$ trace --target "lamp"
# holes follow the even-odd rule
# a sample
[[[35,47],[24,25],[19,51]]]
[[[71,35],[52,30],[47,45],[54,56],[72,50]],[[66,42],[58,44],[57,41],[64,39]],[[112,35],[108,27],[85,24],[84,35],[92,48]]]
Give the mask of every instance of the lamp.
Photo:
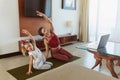
[[[69,27],[67,28],[68,34],[70,34],[71,35],[73,31],[72,27],[73,25],[72,21],[68,20],[70,21],[66,21],[66,27]]]
[[[72,27],[72,21],[66,21],[66,26],[68,27]]]

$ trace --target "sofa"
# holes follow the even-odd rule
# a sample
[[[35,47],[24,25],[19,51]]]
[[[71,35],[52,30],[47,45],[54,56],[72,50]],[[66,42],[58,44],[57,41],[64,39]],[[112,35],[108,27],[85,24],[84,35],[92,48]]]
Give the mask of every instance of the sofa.
[[[28,80],[39,80],[37,79],[42,80],[119,80],[115,78],[110,76],[105,75],[97,71],[92,70],[88,68],[81,66],[78,64],[77,64],[70,62],[71,63],[67,63],[59,67],[48,71],[34,77],[33,77],[30,79]]]

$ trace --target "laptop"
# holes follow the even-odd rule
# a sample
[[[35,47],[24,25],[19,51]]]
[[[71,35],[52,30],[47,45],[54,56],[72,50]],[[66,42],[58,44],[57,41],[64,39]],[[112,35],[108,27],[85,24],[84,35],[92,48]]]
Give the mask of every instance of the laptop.
[[[102,35],[99,42],[95,43],[92,43],[87,46],[88,49],[95,49],[96,50],[101,48],[105,48],[109,38],[110,34],[105,34],[107,35]]]

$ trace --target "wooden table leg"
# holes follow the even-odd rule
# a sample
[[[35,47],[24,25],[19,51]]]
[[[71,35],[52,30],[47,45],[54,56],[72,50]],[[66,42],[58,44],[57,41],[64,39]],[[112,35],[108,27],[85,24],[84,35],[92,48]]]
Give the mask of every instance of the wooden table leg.
[[[116,65],[116,66],[120,66],[120,58],[118,58]]]
[[[114,65],[113,61],[116,60],[117,60],[117,57],[113,56],[109,56],[105,54],[100,54],[100,53],[89,50],[87,51],[90,52],[93,54],[94,54],[94,59],[95,57],[96,61],[93,67],[92,68],[92,69],[96,67],[96,66],[100,64],[101,67],[102,63],[102,61],[101,63],[102,59],[106,59],[106,65],[110,72],[111,72],[112,76],[118,78],[118,77],[115,71],[114,70]],[[120,60],[119,58],[118,61],[117,65],[119,65],[120,67]]]
[[[106,62],[107,67],[110,71],[113,77],[119,78],[118,77],[115,71],[114,70],[114,65],[113,60],[109,59],[107,59]]]
[[[94,55],[94,57],[96,61],[94,65],[91,69],[94,69],[98,64],[99,66],[99,71],[100,71],[102,64],[102,58],[101,58],[96,55]]]
[[[99,65],[99,71],[100,71],[102,64],[102,58],[100,57],[98,52],[93,52],[95,51],[88,50],[88,52],[92,53],[94,55],[95,61],[96,59],[94,66],[90,69],[93,69],[97,66]]]

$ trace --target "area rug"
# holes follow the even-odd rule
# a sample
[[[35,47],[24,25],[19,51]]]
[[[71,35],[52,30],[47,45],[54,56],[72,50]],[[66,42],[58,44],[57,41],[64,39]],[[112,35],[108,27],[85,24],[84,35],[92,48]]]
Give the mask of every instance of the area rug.
[[[45,70],[37,70],[33,69],[32,72],[33,70],[33,74],[30,75],[26,75],[26,73],[28,69],[28,64],[23,66],[18,67],[7,71],[9,73],[13,76],[18,80],[24,80],[30,78],[34,76],[42,73],[47,71],[58,67],[65,64],[66,63],[52,58],[50,58],[46,61],[49,61],[53,63],[53,65],[51,69]],[[71,62],[80,58],[80,57],[75,56],[69,61],[70,63]],[[67,62],[67,63],[68,63],[68,62]]]

